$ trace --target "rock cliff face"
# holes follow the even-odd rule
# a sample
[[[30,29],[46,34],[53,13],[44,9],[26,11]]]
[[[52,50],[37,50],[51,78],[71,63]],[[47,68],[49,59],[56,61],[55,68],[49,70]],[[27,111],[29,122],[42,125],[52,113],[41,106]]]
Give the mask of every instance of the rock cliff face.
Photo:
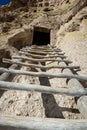
[[[87,75],[87,0],[11,0],[13,1],[9,5],[4,7],[0,7],[0,66],[5,66],[2,62],[2,57],[9,58],[14,54],[17,54],[19,49],[23,47],[24,46],[32,44],[33,33],[34,31],[34,27],[43,27],[51,30],[51,44],[55,44],[56,46],[61,48],[66,54],[71,61],[73,61],[73,65],[80,65],[81,69],[81,72],[77,72],[81,74]],[[21,115],[26,116],[30,116],[45,117],[45,111],[43,107],[43,105],[40,94],[37,94],[28,92],[26,92],[9,91],[4,93],[4,94],[0,99],[0,114],[11,114],[20,116]],[[56,101],[58,106],[62,106],[56,111],[63,111],[64,118],[70,118],[74,119],[79,118],[83,118],[78,114],[80,113],[73,113],[71,109],[68,113],[64,108],[68,109],[67,108],[67,107],[76,109],[76,105],[73,98],[71,98],[64,96],[58,96],[60,97],[55,96]],[[34,83],[39,84],[39,80],[38,82],[36,77],[34,80],[32,77],[28,77],[20,76],[16,77],[12,80],[18,82],[30,83]],[[50,81],[54,86],[58,84],[57,80],[55,78],[55,81],[51,80]],[[50,108],[54,109],[52,105],[49,100]],[[59,84],[60,86],[64,85],[61,81]],[[53,115],[54,114],[56,116],[54,111]],[[25,68],[22,69],[26,70]]]
[[[12,2],[13,6],[16,2],[16,4],[21,4],[19,5],[23,4],[30,5],[30,6],[34,6],[35,7],[36,6],[41,7],[46,6],[50,7],[48,6],[58,6],[60,2],[60,0],[22,0],[16,1],[18,0],[12,0]],[[63,2],[63,1],[62,0],[62,2]]]
[[[0,7],[0,44],[2,49],[6,49],[10,51],[10,53],[13,53],[13,50],[17,51],[17,48],[13,47],[15,46],[14,44],[20,41],[24,41],[22,43],[22,45],[30,43],[30,45],[32,41],[33,31],[30,30],[33,30],[34,26],[49,28],[51,29],[51,44],[57,44],[55,45],[61,44],[64,39],[64,38],[69,37],[66,35],[73,35],[79,33],[79,37],[86,37],[86,34],[82,34],[85,32],[81,30],[84,22],[86,29],[87,10],[87,0],[44,0],[12,0],[12,1],[10,4],[10,5],[4,7]],[[20,34],[24,34],[25,35],[20,35]],[[9,45],[9,41],[11,41],[10,43]],[[13,48],[15,49],[11,49],[12,48]],[[12,41],[12,45],[11,43]]]
[[[36,26],[43,27],[52,29],[51,30],[51,41],[52,45],[53,43],[57,45],[62,43],[63,39],[71,35],[75,35],[73,34],[79,35],[79,37],[86,37],[86,34],[84,34],[83,28],[86,28],[87,10],[87,0],[12,0],[10,4],[4,7],[0,7],[0,44],[2,49],[7,48],[10,52],[12,51],[11,47],[15,49],[13,45],[14,45],[15,41],[23,41],[22,45],[24,45],[24,41],[26,41],[25,43],[26,45],[32,41],[33,30],[32,32],[30,31]],[[12,37],[12,47],[9,43],[9,41]],[[83,23],[84,25],[86,27],[83,27]],[[20,35],[20,34],[24,34],[25,35]],[[30,35],[30,39],[29,37]]]

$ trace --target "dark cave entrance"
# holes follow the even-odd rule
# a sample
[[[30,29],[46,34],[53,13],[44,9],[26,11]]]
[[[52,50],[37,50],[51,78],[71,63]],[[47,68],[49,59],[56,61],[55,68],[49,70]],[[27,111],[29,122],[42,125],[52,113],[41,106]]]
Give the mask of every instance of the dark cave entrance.
[[[34,31],[33,40],[33,45],[37,45],[41,46],[42,45],[46,45],[50,44],[50,29],[39,27],[34,27]]]

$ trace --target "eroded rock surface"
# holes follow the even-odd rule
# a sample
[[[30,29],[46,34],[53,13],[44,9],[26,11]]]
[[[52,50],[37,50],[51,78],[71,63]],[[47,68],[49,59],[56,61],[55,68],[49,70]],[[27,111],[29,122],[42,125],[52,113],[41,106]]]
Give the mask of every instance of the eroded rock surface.
[[[71,61],[73,61],[73,65],[79,65],[81,68],[81,72],[77,73],[87,75],[87,0],[39,0],[35,1],[21,0],[12,0],[11,4],[5,7],[0,7],[0,61],[4,57],[6,58],[10,58],[10,56],[19,54],[18,53],[19,49],[27,45],[31,45],[33,36],[34,26],[37,26],[46,28],[51,29],[51,44],[55,45],[63,50]],[[74,97],[68,97],[64,95],[63,96],[59,95],[50,95],[31,92],[9,91],[5,91],[4,93],[0,95],[0,114],[9,115],[23,116],[36,117],[45,117],[60,118],[75,119],[79,119],[83,118],[77,109],[76,103]],[[14,82],[19,82],[29,84],[29,83],[34,84],[41,84],[41,82],[39,78],[30,77],[26,76],[16,76],[11,80]],[[66,80],[61,79],[61,80],[54,78],[56,79],[50,79],[49,82],[50,85],[56,87],[68,87],[66,84]],[[60,73],[60,71],[56,69],[51,69],[53,70],[49,70],[49,72],[54,73]],[[23,67],[20,69],[25,70],[32,70],[29,68]],[[1,61],[0,63],[0,66],[4,67]],[[52,65],[56,65],[58,63],[52,63]],[[46,79],[45,80],[42,79],[44,82]],[[5,56],[8,55],[7,57]]]

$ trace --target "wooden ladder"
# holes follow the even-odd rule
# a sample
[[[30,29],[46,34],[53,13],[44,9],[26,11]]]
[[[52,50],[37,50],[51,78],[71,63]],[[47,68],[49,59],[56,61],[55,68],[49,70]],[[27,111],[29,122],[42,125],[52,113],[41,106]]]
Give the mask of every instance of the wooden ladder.
[[[19,130],[60,130],[87,130],[87,88],[83,88],[85,87],[81,84],[81,81],[86,82],[87,82],[87,77],[85,76],[75,74],[72,72],[80,70],[80,68],[81,67],[77,66],[70,65],[71,61],[67,60],[66,61],[66,56],[64,56],[65,53],[61,52],[63,51],[55,46],[48,45],[44,46],[31,45],[33,46],[27,46],[19,51],[19,55],[14,56],[13,55],[11,59],[3,59],[3,62],[11,65],[11,67],[7,69],[8,68],[0,68],[0,73],[2,73],[2,75],[0,77],[0,89],[7,90],[11,89],[12,90],[34,91],[43,93],[52,94],[67,94],[65,95],[71,96],[78,97],[77,104],[78,108],[81,113],[85,118],[86,119],[78,120],[73,120],[59,119],[43,118],[45,119],[39,118],[19,117],[6,117],[1,116],[0,119],[0,130],[2,130],[2,128],[5,128],[10,130],[12,129]],[[61,78],[68,79],[68,84],[69,88],[65,88],[65,87],[62,88],[48,87],[45,85],[40,85],[24,84],[12,82],[7,81],[8,77],[12,74],[16,75],[24,75],[38,77],[58,78]],[[38,72],[30,71],[24,71],[17,68],[23,66],[33,68],[38,68],[42,71]],[[61,73],[49,73],[45,71],[53,68],[57,68],[62,70]],[[47,61],[54,62],[54,61],[58,62],[58,65],[52,66],[54,65],[47,65],[44,63],[49,62]],[[28,61],[28,63],[24,62],[27,61]]]

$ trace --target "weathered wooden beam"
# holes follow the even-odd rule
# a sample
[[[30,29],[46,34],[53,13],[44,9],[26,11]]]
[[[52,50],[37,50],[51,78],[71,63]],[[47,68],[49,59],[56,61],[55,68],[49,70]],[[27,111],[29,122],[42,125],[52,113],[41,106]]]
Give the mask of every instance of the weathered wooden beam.
[[[6,117],[0,116],[0,130],[6,130],[4,129],[13,130],[87,130],[87,120],[71,120],[65,119],[67,120],[63,119],[55,119],[51,118],[53,119],[49,118],[51,119],[43,118],[44,119],[40,118],[36,118],[22,117]]]
[[[6,72],[0,75],[0,81],[4,81],[7,80],[10,75],[10,73],[6,73]],[[13,69],[17,69],[18,67],[18,65],[16,64],[12,65],[8,68]]]
[[[46,53],[49,52],[53,52],[51,49],[43,50],[45,49],[34,49],[30,48],[32,49],[26,48],[24,49],[20,49],[22,50],[29,51],[33,51],[37,52],[42,50],[42,51]],[[59,49],[54,52],[62,52],[61,51],[61,50]]]
[[[45,55],[50,54],[45,52],[38,50],[40,51],[34,51],[21,49],[21,51],[26,52],[32,53],[35,54]]]
[[[38,62],[42,62],[51,61],[55,61],[59,62],[63,61],[69,63],[73,63],[71,61],[67,60],[60,60],[53,58],[52,59],[50,58],[46,59],[48,58],[44,59],[39,59],[29,58],[26,56],[12,56],[13,59],[19,59],[31,61]]]
[[[44,51],[51,52],[53,51],[49,48],[45,49],[41,48],[43,49],[39,48],[41,49],[36,48],[32,49],[34,48],[23,48],[20,50],[26,50],[30,51],[28,50],[37,51],[41,51],[39,50]]]
[[[51,55],[45,56],[41,55],[37,55],[25,52],[19,51],[19,54],[24,54],[22,55],[30,56],[34,58],[57,58],[58,57],[65,58],[67,57],[62,55],[65,53],[61,53],[55,56],[56,55]]]
[[[32,45],[31,48],[34,49],[46,49],[44,50],[50,49],[49,46],[45,45],[47,46],[36,46]],[[31,47],[27,47],[25,48],[29,48]]]
[[[35,54],[41,54],[39,55],[44,54],[42,55],[52,54],[52,52],[44,52],[40,50],[38,51],[26,50],[21,49],[21,51],[26,52],[32,53]],[[60,52],[62,51],[57,51]],[[56,52],[55,53],[56,55]]]
[[[40,49],[44,50],[42,49],[49,50],[47,49],[52,50],[49,46],[51,45],[41,46],[36,46],[32,45],[31,48],[32,49]],[[62,49],[58,48],[55,46],[56,47],[52,47],[57,50],[61,50]],[[25,47],[28,48],[30,49],[30,47]]]
[[[79,110],[83,116],[87,118],[87,109],[86,111],[87,107],[87,98],[84,97],[83,99],[82,97],[77,101],[77,105]],[[72,89],[76,89],[77,91],[80,90],[84,90],[84,87],[82,85],[77,79],[73,78],[74,79],[70,79],[68,82],[68,84]],[[65,74],[73,74],[71,70],[69,69],[64,69],[63,72]],[[66,66],[68,65],[64,62],[60,62],[59,65],[66,65]]]
[[[49,48],[49,46],[47,45],[42,45],[40,46],[36,45],[32,45],[32,48]]]
[[[78,99],[77,104],[79,110],[83,117],[87,119],[87,96],[83,96]]]
[[[77,79],[81,81],[87,81],[87,77],[86,76],[82,76],[71,74],[58,74],[54,73],[56,74],[44,72],[36,72],[26,71],[18,70],[14,69],[16,70],[12,69],[0,68],[0,72],[5,72],[14,74],[23,75],[33,76],[40,77],[44,77],[57,78],[66,78],[70,79],[74,78]]]
[[[33,52],[35,53],[28,51],[27,51],[24,49],[20,49],[20,51],[29,53],[33,54],[42,55],[46,55],[46,52],[45,54],[38,52],[39,53],[35,52],[37,53]],[[41,51],[42,51],[42,50],[41,49]]]
[[[29,48],[31,47],[26,47],[22,49],[27,49],[40,50],[47,50],[45,51],[49,50],[49,51],[53,49],[48,48],[50,47],[44,48],[39,48],[35,47],[37,48],[33,47]]]
[[[0,89],[10,90],[8,89],[14,90],[29,91],[34,91],[43,93],[52,94],[62,94],[60,95],[65,94],[69,96],[73,96],[78,97],[82,96],[87,95],[87,89],[82,90],[78,90],[78,91],[74,89],[73,91],[73,89],[61,88],[58,87],[58,88],[43,86],[39,85],[25,84],[18,83],[12,82],[8,82],[0,81]]]
[[[53,65],[49,66],[48,65],[44,66],[35,64],[26,63],[12,60],[3,58],[3,62],[6,63],[13,64],[17,64],[21,66],[25,66],[33,68],[38,68],[46,70],[56,68],[63,69],[67,68],[74,69],[79,69],[79,66],[61,66],[57,65],[51,66]]]

